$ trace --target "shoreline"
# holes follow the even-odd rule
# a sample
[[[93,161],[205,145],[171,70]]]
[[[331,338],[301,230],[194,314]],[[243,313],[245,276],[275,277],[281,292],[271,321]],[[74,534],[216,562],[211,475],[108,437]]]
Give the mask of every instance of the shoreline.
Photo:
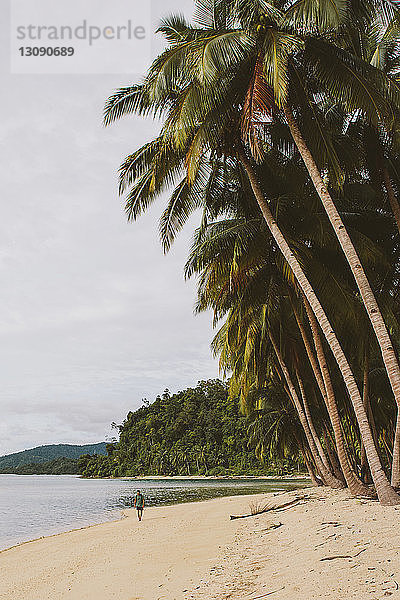
[[[274,476],[270,475],[260,476],[233,475],[225,476],[208,476],[200,475],[182,476],[178,475],[174,476],[140,476],[102,477],[92,477],[76,476],[79,478],[87,480],[101,480],[144,481],[184,481],[199,480],[210,481],[251,480],[265,480],[288,481],[298,480],[302,481],[306,480],[311,481],[308,474],[302,474],[298,476],[289,475],[285,476]]]
[[[48,534],[17,543],[11,546],[6,548],[0,549],[0,555],[9,551],[19,548],[28,544],[31,544],[39,541],[48,539],[84,530],[103,525],[107,523],[113,523],[121,521],[128,516],[124,514],[126,510],[134,510],[132,509],[121,509],[122,514],[117,518],[107,521],[85,525],[81,527],[77,527],[56,533]]]
[[[400,597],[396,576],[400,571],[399,545],[397,535],[400,513],[397,507],[382,507],[377,502],[351,498],[347,491],[308,487],[300,490],[229,497],[146,509],[144,521],[138,523],[133,509],[125,510],[120,519],[42,538],[0,552],[0,600],[67,600],[206,600],[252,600],[257,597],[266,597],[278,600],[313,600],[325,598],[332,600],[380,600],[387,596]],[[247,515],[251,504],[281,505],[299,497],[299,501],[292,506],[243,519],[230,520],[230,515]]]
[[[138,523],[134,509],[126,509],[119,520],[89,526],[32,540],[4,550],[0,553],[0,600],[55,600],[63,600],[67,598],[75,600],[124,600],[141,600],[183,598],[190,582],[199,580],[203,569],[208,567],[210,556],[216,559],[220,550],[230,542],[239,524],[235,523],[231,526],[225,511],[229,505],[234,510],[244,507],[260,494],[233,496],[145,509],[144,521]],[[159,596],[159,588],[164,585],[169,591],[167,596]],[[154,572],[153,564],[162,565],[162,574]],[[214,534],[210,540],[210,530]],[[21,563],[26,568],[21,571]]]
[[[89,528],[108,523],[114,523],[127,517],[126,513],[133,509],[130,507],[114,508],[115,518],[102,520],[103,516],[96,522],[81,526],[76,526],[72,523],[62,530],[51,533],[45,533],[31,539],[18,542],[4,548],[0,548],[0,555],[8,550],[45,539]],[[177,481],[187,481],[200,479],[209,480],[225,480],[229,478],[225,477],[213,477],[181,476],[171,477],[160,476],[158,477],[145,477],[141,478],[123,477],[103,477],[83,478],[90,480],[99,480],[142,481],[162,481],[166,480]],[[149,506],[146,508],[160,508],[168,506],[180,506],[184,504],[193,504],[212,500],[245,496],[256,496],[262,494],[269,494],[286,493],[286,489],[274,492],[261,492],[257,490],[252,493],[248,492],[225,496],[215,496],[215,498],[211,498],[193,499],[189,498],[180,502],[176,502],[166,503],[154,506]],[[248,480],[261,479],[292,482],[294,480],[311,482],[309,477],[305,477],[288,478],[282,477],[278,478],[269,476],[263,477],[255,477],[243,475],[240,479]],[[39,477],[43,475],[30,475],[30,477]],[[239,479],[239,477],[234,477],[234,479]],[[75,475],[70,476],[75,478]]]
[[[66,473],[57,474],[37,473],[24,474],[20,473],[0,473],[0,475],[23,477],[58,477],[67,476],[90,480],[131,480],[135,481],[148,480],[229,480],[241,479],[246,480],[298,480],[311,480],[308,474],[304,473],[297,475],[284,475],[280,476],[270,475],[222,475],[216,476],[194,475],[182,475],[164,476],[160,475],[132,476],[108,477],[86,477],[78,474]]]
[[[178,475],[174,476],[146,476],[130,477],[128,476],[111,479],[145,480],[209,480],[234,480],[238,479],[247,480],[276,480],[280,481],[291,480],[299,480],[310,479],[309,475],[305,474],[302,474],[298,476],[290,475],[282,476],[264,475],[258,476],[238,475],[216,476],[193,475],[189,476],[182,476]]]

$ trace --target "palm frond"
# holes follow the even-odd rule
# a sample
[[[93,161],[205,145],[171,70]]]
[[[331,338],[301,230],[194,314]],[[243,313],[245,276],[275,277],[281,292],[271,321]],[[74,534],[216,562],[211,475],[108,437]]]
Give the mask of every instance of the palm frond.
[[[285,14],[285,23],[296,30],[306,33],[316,33],[331,32],[343,26],[347,19],[349,2],[346,0],[329,0],[322,2],[319,0],[296,0],[288,9]]]
[[[286,101],[288,92],[289,80],[288,67],[289,61],[289,57],[299,51],[303,48],[303,42],[298,36],[279,31],[272,28],[268,28],[265,34],[263,42],[264,70],[264,75],[269,86],[273,89],[275,102],[280,108]]]
[[[129,115],[135,113],[141,115],[146,115],[151,111],[152,105],[149,97],[143,85],[135,85],[119,89],[108,99],[104,109],[104,125],[108,126],[109,125],[123,116]]]

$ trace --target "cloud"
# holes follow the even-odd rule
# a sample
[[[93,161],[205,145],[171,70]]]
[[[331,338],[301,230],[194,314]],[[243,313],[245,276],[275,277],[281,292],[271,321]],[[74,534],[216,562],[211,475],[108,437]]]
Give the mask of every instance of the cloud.
[[[211,316],[193,317],[194,283],[184,283],[182,273],[190,236],[190,227],[184,232],[169,256],[164,257],[158,240],[157,219],[166,200],[161,198],[146,216],[128,226],[117,191],[117,168],[123,157],[156,133],[158,125],[137,118],[127,119],[105,130],[100,123],[104,99],[115,89],[130,82],[119,76],[96,77],[68,76],[17,76],[8,74],[8,65],[3,66],[3,88],[8,90],[0,99],[1,112],[8,117],[1,134],[0,189],[2,212],[0,223],[0,369],[1,395],[0,454],[46,443],[63,442],[85,443],[105,439],[111,421],[121,421],[128,411],[139,406],[143,397],[152,399],[166,388],[177,390],[218,374],[209,347],[212,335]],[[155,2],[155,14],[166,14],[172,10],[191,11],[192,1],[172,0],[168,5]]]

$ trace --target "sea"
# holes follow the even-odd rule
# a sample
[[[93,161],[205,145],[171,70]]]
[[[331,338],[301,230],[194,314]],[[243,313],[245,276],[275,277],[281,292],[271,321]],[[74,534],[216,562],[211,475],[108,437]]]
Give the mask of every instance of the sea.
[[[176,478],[160,479],[83,479],[78,476],[66,475],[0,475],[0,551],[30,540],[121,518],[122,510],[131,507],[136,490],[140,489],[145,497],[147,506],[155,506],[205,500],[217,497],[289,490],[303,487],[310,484],[303,479],[295,480],[247,478],[211,479],[200,478],[180,479]]]

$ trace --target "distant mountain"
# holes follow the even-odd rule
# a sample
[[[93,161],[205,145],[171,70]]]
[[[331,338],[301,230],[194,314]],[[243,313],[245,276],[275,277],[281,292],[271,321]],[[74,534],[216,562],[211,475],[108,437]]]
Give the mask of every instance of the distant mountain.
[[[106,446],[106,442],[84,445],[79,445],[59,444],[42,446],[7,455],[0,457],[0,471],[17,468],[23,465],[30,465],[34,463],[45,463],[58,458],[78,459],[83,454],[95,455],[93,454],[103,455],[107,455]]]

